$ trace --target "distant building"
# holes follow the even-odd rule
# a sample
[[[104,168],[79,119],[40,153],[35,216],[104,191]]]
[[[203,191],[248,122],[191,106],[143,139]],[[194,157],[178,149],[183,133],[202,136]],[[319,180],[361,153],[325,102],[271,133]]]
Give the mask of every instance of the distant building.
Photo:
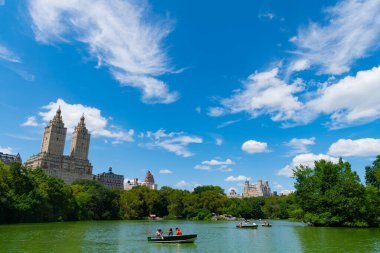
[[[129,180],[125,186],[126,191],[127,190],[131,190],[133,187],[140,186],[145,186],[153,190],[157,190],[157,184],[155,184],[155,181],[153,176],[149,170],[148,170],[145,177],[144,182],[142,182],[140,183],[136,177],[132,182],[130,181]]]
[[[63,155],[67,131],[62,120],[61,111],[59,107],[54,117],[45,128],[40,153],[31,157],[26,161],[25,166],[32,169],[41,168],[46,174],[63,179],[67,183],[71,183],[77,180],[84,179],[93,179],[92,172],[92,166],[88,159],[90,136],[86,127],[84,115],[82,116],[72,135],[70,151],[70,155]]]
[[[242,196],[237,193],[235,189],[231,189],[228,196],[230,198],[242,198]]]
[[[123,189],[124,180],[124,176],[122,175],[114,174],[112,171],[112,167],[109,167],[108,173],[104,172],[95,176],[95,179],[102,184],[110,188],[117,189]]]
[[[18,153],[17,155],[5,154],[1,152],[0,153],[0,162],[1,160],[4,164],[9,165],[16,162],[17,163],[22,163],[22,161],[20,156]]]
[[[246,180],[244,186],[243,197],[257,197],[262,196],[267,197],[273,195],[271,194],[271,190],[270,188],[267,180],[264,181],[264,184],[263,184],[261,179],[259,179],[257,184],[249,184],[249,182],[250,181]]]

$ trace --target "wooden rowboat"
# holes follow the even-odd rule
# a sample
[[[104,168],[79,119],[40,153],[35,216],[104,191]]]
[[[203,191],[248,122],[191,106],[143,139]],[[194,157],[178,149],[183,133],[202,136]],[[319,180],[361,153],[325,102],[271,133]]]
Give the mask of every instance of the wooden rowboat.
[[[197,234],[189,234],[187,235],[181,235],[179,236],[175,235],[171,236],[153,237],[147,237],[148,241],[148,242],[163,243],[193,243],[197,238]]]

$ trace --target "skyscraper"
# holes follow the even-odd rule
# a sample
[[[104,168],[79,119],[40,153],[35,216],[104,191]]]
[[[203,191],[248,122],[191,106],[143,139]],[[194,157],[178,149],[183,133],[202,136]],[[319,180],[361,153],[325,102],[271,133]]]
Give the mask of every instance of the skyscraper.
[[[45,128],[40,153],[31,157],[26,161],[25,166],[32,169],[40,168],[49,175],[61,178],[67,183],[71,183],[77,180],[84,179],[92,179],[92,166],[88,159],[90,136],[86,127],[84,115],[82,116],[72,135],[70,153],[68,156],[64,155],[64,149],[67,130],[64,125],[59,107],[56,114]]]

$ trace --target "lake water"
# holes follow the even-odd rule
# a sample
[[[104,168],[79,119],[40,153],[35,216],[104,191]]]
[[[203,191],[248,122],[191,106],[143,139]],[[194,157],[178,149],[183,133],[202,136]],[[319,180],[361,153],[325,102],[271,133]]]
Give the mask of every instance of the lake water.
[[[229,252],[316,252],[329,252],[333,253],[340,252],[380,252],[380,229],[321,228],[305,226],[301,223],[282,221],[271,221],[273,227],[267,228],[263,227],[253,230],[235,229],[236,222],[227,222],[157,221],[153,222],[145,221],[91,221],[87,222],[70,222],[34,224],[0,225],[0,252],[130,252],[157,252],[161,253],[172,252]],[[158,227],[166,231],[171,227],[175,229],[176,225],[180,227],[184,233],[198,233],[198,238],[194,244],[156,244],[148,243],[146,237],[152,235]]]

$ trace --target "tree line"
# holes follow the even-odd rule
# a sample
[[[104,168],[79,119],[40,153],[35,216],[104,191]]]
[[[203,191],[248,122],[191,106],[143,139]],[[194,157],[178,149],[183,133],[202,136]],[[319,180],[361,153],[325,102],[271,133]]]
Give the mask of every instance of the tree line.
[[[0,162],[0,223],[38,222],[88,220],[133,219],[143,219],[152,214],[169,219],[209,220],[222,214],[249,219],[290,219],[304,221],[317,226],[344,226],[379,227],[380,221],[380,155],[371,166],[366,167],[366,185],[362,184],[356,172],[351,170],[351,165],[341,160],[336,164],[322,160],[315,162],[315,167],[299,166],[294,170],[295,192],[286,196],[239,198],[228,198],[220,186],[200,186],[191,191],[170,188],[165,186],[158,190],[152,190],[143,186],[136,187],[128,191],[124,190],[110,189],[93,180],[83,180],[77,181],[72,184],[66,184],[60,179],[46,175],[41,169],[30,170],[17,163],[7,166]]]

